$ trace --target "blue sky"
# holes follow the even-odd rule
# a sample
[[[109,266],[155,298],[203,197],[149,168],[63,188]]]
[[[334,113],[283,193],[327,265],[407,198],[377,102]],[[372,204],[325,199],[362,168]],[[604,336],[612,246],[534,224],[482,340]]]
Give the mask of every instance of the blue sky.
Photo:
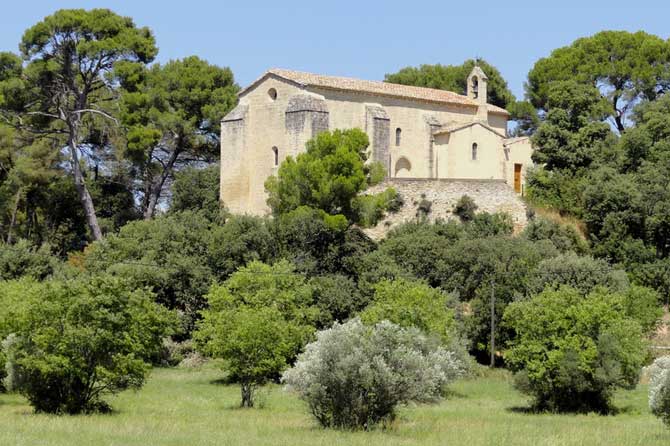
[[[195,54],[213,63],[231,67],[239,84],[246,85],[272,66],[329,74],[381,80],[385,73],[397,71],[401,67],[425,63],[460,64],[464,59],[480,56],[499,68],[517,96],[523,96],[523,83],[529,70],[538,58],[548,55],[552,49],[569,44],[575,39],[606,29],[644,30],[667,39],[670,35],[670,2],[662,0],[556,1],[421,1],[280,0],[272,1],[238,0],[141,1],[13,0],[4,2],[0,19],[0,50],[16,50],[23,31],[56,9],[106,7],[133,18],[138,25],[154,29],[160,49],[159,60],[163,61]]]

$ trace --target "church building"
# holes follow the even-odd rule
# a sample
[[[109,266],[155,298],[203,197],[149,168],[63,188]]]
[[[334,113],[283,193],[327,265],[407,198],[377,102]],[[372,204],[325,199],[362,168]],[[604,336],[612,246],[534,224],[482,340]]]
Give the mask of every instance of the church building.
[[[276,173],[281,162],[288,156],[294,157],[305,150],[305,143],[323,130],[359,128],[366,132],[370,140],[369,159],[380,162],[386,167],[388,178],[483,180],[503,181],[518,194],[523,193],[526,170],[531,164],[532,147],[528,138],[507,138],[508,111],[487,103],[487,75],[478,67],[474,67],[467,80],[467,95],[441,90],[278,69],[271,69],[239,93],[239,104],[221,121],[221,199],[231,212],[262,215],[268,212],[264,183],[268,177]]]

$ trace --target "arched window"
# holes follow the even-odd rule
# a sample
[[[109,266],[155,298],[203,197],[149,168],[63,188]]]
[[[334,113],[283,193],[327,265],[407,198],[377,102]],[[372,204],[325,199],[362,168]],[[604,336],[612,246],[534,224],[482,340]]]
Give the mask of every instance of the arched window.
[[[411,177],[411,172],[412,166],[410,161],[406,157],[402,157],[398,159],[395,165],[395,177]]]
[[[473,98],[476,99],[478,98],[478,88],[479,86],[478,79],[475,75],[472,79],[472,88]]]
[[[401,128],[397,128],[396,131],[396,135],[395,144],[396,146],[400,146],[401,140],[401,135],[402,131]]]
[[[478,147],[477,143],[473,143],[472,146],[472,160],[477,160],[477,153]]]
[[[277,96],[277,92],[275,88],[270,88],[268,91],[268,95],[272,101],[276,100]]]
[[[272,149],[274,156],[274,166],[278,166],[279,164],[279,156],[278,149],[275,145]]]

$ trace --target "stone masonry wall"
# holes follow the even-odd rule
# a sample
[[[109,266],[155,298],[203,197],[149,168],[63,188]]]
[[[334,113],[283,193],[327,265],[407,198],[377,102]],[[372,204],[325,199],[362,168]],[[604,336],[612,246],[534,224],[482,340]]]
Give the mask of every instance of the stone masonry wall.
[[[373,239],[380,240],[389,230],[398,225],[416,219],[418,204],[424,199],[431,202],[431,213],[427,216],[429,220],[458,218],[451,212],[454,206],[463,195],[469,195],[478,206],[477,212],[505,212],[511,215],[517,232],[527,225],[526,206],[522,200],[504,180],[433,179],[408,179],[392,178],[368,189],[365,193],[378,193],[392,186],[404,199],[404,206],[396,213],[389,213],[376,227],[364,230]]]

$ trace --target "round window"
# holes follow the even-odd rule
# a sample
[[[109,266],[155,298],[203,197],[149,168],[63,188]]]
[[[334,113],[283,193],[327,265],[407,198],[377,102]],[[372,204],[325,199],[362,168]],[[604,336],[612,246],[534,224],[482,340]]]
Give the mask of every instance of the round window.
[[[268,91],[268,94],[271,99],[271,100],[275,100],[277,97],[277,93],[276,89],[272,88],[271,87]]]

